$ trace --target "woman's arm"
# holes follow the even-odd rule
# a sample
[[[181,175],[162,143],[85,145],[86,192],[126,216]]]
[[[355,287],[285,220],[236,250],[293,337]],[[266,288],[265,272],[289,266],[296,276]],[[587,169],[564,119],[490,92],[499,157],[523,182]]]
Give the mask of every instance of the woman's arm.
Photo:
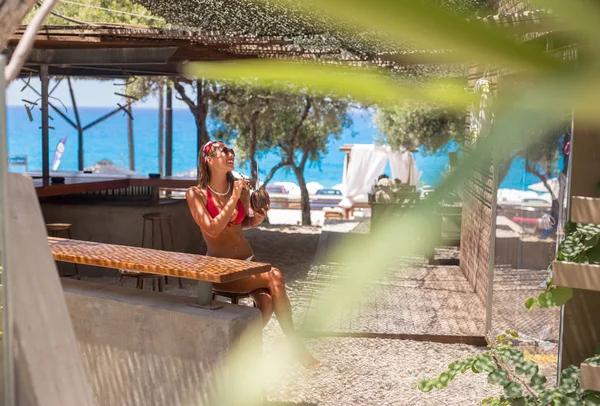
[[[187,190],[186,195],[186,199],[192,215],[195,221],[202,230],[211,237],[216,238],[224,230],[228,223],[236,206],[238,200],[235,195],[235,193],[233,193],[219,214],[213,218],[206,209],[205,200],[195,186]]]
[[[243,223],[242,224],[244,229],[255,227],[259,225],[263,222],[266,217],[266,212],[264,213],[260,213],[256,211],[254,211],[254,216],[252,217],[247,216]]]

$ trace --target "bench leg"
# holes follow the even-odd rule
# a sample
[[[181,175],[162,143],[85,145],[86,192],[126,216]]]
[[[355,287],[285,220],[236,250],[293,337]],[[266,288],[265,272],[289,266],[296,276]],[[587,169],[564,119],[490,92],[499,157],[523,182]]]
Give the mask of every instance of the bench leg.
[[[197,303],[201,306],[207,306],[212,304],[212,283],[210,282],[199,281],[197,288]]]
[[[218,305],[214,306],[212,304],[213,301],[212,284],[211,282],[199,281],[197,288],[197,306],[214,310],[222,307],[222,305]]]

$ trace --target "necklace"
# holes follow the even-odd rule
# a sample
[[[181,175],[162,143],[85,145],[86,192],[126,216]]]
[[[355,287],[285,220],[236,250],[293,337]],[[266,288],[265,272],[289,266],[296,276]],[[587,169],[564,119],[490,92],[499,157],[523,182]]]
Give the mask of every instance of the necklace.
[[[231,187],[231,183],[228,183],[228,188],[226,192],[222,193],[216,191],[211,188],[210,185],[207,185],[207,186],[210,190],[213,193],[220,196],[227,196],[225,195],[229,194]]]

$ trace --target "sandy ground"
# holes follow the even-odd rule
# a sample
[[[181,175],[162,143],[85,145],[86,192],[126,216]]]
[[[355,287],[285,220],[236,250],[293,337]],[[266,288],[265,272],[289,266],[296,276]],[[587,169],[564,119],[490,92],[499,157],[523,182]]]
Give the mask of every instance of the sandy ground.
[[[419,379],[441,373],[450,362],[482,352],[485,348],[456,344],[444,344],[391,339],[338,337],[311,339],[306,340],[306,344],[324,364],[319,371],[307,370],[295,362],[277,380],[266,382],[268,405],[477,405],[484,398],[499,394],[499,388],[486,384],[486,376],[480,375],[461,376],[445,390],[422,394],[415,386]],[[278,210],[273,212],[272,222],[276,222],[277,215],[285,218],[288,224],[273,224],[246,231],[246,236],[253,247],[258,260],[271,263],[284,273],[296,323],[298,326],[306,309],[302,296],[308,276],[315,266],[313,262],[321,228],[316,226],[308,227],[289,225],[293,218]],[[272,353],[274,345],[284,338],[275,317],[265,326],[263,344],[264,356],[269,357]],[[195,287],[194,281],[184,281],[184,289],[179,289],[173,280],[166,288],[169,293],[193,296]],[[92,280],[115,284],[119,282],[116,277]],[[129,279],[125,284],[133,289],[135,280]]]

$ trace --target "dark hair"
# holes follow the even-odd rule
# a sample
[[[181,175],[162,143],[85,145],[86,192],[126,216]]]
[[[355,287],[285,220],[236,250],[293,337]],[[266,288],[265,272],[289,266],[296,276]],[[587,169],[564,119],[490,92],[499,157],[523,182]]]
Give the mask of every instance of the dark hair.
[[[211,174],[208,165],[205,161],[205,159],[202,148],[199,152],[198,157],[198,183],[200,187],[204,189],[208,186],[210,179]],[[210,156],[213,149],[216,144],[225,144],[219,141],[211,145],[209,151],[207,152],[206,157]],[[235,179],[234,178],[230,171],[227,174],[227,179],[229,183],[233,183]]]
[[[379,176],[377,180],[383,179],[386,178],[384,179],[389,179],[389,176],[387,174],[383,174]]]

